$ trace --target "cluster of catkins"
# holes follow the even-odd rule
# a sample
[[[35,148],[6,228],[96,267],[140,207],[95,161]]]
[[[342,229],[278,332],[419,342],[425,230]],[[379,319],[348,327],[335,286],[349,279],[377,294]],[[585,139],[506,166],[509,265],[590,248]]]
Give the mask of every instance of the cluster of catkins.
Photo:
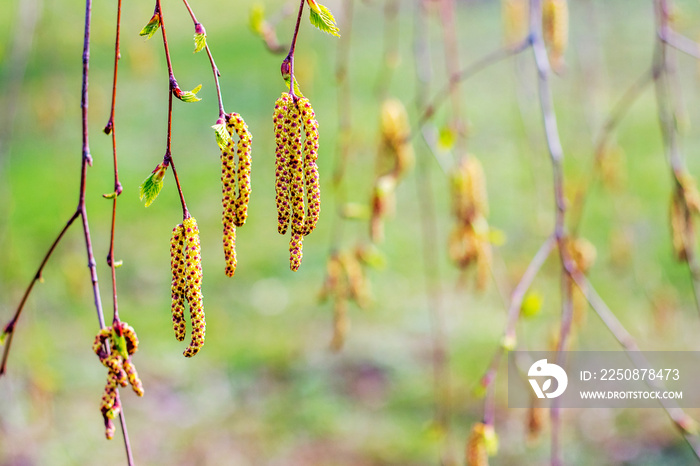
[[[350,324],[347,314],[347,306],[349,301],[353,301],[361,308],[366,308],[370,301],[370,290],[365,271],[366,261],[364,257],[365,251],[360,248],[353,251],[334,252],[329,258],[327,264],[327,272],[325,281],[318,300],[323,302],[330,298],[333,299],[334,309],[333,336],[330,345],[332,350],[339,351],[344,344],[346,335],[349,329]]]
[[[409,142],[410,138],[410,128],[407,113],[402,103],[395,99],[389,99],[383,102],[381,109],[381,145],[378,154],[378,174],[372,190],[370,230],[370,236],[375,243],[380,242],[384,236],[383,221],[385,217],[393,213],[394,205],[394,192],[400,180],[413,164],[414,156],[412,147]]]
[[[461,158],[457,166],[451,174],[452,206],[453,215],[455,219],[455,225],[449,239],[449,255],[452,261],[462,270],[466,270],[472,263],[476,263],[477,274],[476,279],[477,288],[482,290],[487,286],[492,257],[490,238],[490,230],[486,218],[488,214],[488,204],[485,177],[479,160],[473,154]]]
[[[143,396],[144,392],[142,384],[135,367],[130,358],[138,350],[138,339],[133,328],[124,322],[117,322],[113,326],[102,329],[97,335],[93,344],[93,350],[97,355],[104,366],[109,369],[107,381],[101,402],[101,411],[104,419],[107,439],[113,439],[115,428],[113,421],[119,414],[121,407],[118,400],[117,391],[118,386],[126,386],[130,384],[134,392],[139,396]],[[107,340],[111,341],[108,347]]]
[[[193,357],[204,344],[206,323],[203,305],[202,284],[201,248],[197,223],[193,217],[189,217],[173,229],[171,241],[171,269],[172,273],[171,294],[172,301],[171,305],[173,326],[177,340],[183,341],[186,334],[186,326],[184,314],[186,301],[189,305],[192,327],[190,344],[183,353],[186,357]]]
[[[288,93],[284,93],[276,102],[273,118],[276,146],[276,202],[278,217],[278,233],[285,234],[291,222],[290,255],[290,267],[292,271],[297,271],[301,265],[303,238],[314,230],[320,214],[320,189],[318,168],[316,163],[318,154],[318,125],[313,108],[307,98],[295,98]],[[304,195],[309,205],[306,213]]]
[[[247,211],[251,193],[252,136],[246,124],[240,115],[236,113],[226,115],[225,137],[221,137],[217,131],[217,141],[221,150],[221,162],[223,245],[225,260],[225,274],[230,277],[234,275],[237,263],[235,246],[236,234],[236,228],[244,225],[247,218]],[[233,138],[234,134],[238,135],[237,149]],[[236,183],[239,188],[236,196]],[[222,125],[223,121],[216,124]]]

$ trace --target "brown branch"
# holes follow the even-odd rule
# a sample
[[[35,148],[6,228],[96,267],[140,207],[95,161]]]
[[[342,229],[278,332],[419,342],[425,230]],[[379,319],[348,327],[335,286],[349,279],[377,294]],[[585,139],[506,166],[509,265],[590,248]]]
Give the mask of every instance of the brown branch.
[[[184,195],[174,163],[171,150],[172,130],[172,116],[173,94],[178,87],[174,74],[169,49],[161,4],[161,0],[156,0],[156,11],[160,16],[161,31],[163,40],[165,54],[169,77],[169,90],[168,113],[168,117],[166,141],[166,151],[163,160],[165,166],[171,165],[182,208],[183,216],[183,220],[190,217],[185,200]]]
[[[301,0],[299,8],[292,40],[288,54],[283,61],[282,70],[283,78],[288,73],[290,78],[289,89],[289,93],[296,103],[299,97],[295,95],[294,88],[295,79],[294,74],[294,58],[297,39],[304,6],[306,0]]]

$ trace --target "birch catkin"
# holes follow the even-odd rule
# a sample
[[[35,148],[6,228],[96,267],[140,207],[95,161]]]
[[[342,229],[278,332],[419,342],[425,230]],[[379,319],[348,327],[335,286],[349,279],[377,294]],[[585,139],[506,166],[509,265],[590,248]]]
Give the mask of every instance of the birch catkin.
[[[292,101],[291,95],[284,93],[276,102],[273,118],[276,144],[276,162],[275,166],[276,184],[276,202],[278,217],[278,233],[285,234],[287,230],[290,218],[289,191],[289,183],[288,162],[290,153],[288,145],[289,137],[289,131],[285,121]]]
[[[251,193],[252,141],[252,136],[243,118],[237,112],[225,115],[226,124],[224,131],[222,118],[214,126],[217,130],[217,138],[221,151],[222,212],[223,236],[222,234],[225,263],[225,274],[231,278],[235,273],[237,262],[235,245],[236,227],[244,226],[248,213],[248,205]],[[237,150],[234,135],[238,136]]]
[[[179,224],[173,229],[170,252],[171,256],[171,270],[172,274],[171,291],[171,306],[173,327],[177,341],[183,341],[185,337],[186,327],[184,315],[185,307],[184,303],[185,297],[185,266],[183,250],[184,242],[184,234],[183,225]]]
[[[297,271],[301,264],[303,253],[303,237],[309,234],[315,229],[320,213],[320,184],[317,164],[318,150],[318,123],[315,117],[315,113],[308,99],[302,97],[295,101],[288,93],[284,93],[276,102],[273,114],[273,121],[276,144],[276,166],[275,170],[276,180],[275,188],[278,219],[278,233],[285,234],[291,222],[290,253],[290,270]],[[305,196],[308,203],[308,213],[305,204]]]
[[[189,305],[192,327],[190,344],[183,353],[187,357],[191,357],[197,354],[204,343],[206,322],[203,306],[202,287],[201,247],[198,228],[196,221],[192,216],[183,221],[184,233],[185,240],[184,245],[185,270],[186,274],[186,289],[185,296]]]
[[[567,0],[545,0],[543,7],[543,14],[542,21],[544,41],[549,48],[551,65],[557,70],[561,68],[563,64],[563,56],[566,50],[568,43],[568,39],[569,17]]]

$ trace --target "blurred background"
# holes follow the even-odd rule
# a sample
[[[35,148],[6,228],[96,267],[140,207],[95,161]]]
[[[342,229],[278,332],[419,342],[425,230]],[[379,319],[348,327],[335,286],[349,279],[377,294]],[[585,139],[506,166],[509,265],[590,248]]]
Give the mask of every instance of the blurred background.
[[[368,212],[381,142],[380,107],[386,97],[402,100],[415,129],[418,105],[446,86],[448,65],[460,69],[505,43],[500,1],[456,1],[457,50],[446,58],[439,1],[377,0],[326,0],[341,26],[341,40],[311,28],[305,12],[297,46],[296,73],[303,92],[312,101],[320,126],[321,219],[315,232],[305,239],[303,266],[294,274],[288,267],[288,237],[276,234],[272,109],[284,87],[278,71],[283,55],[273,55],[249,25],[250,10],[261,7],[282,44],[290,43],[297,2],[192,2],[218,65],[226,110],[243,115],[253,135],[253,191],[247,224],[237,231],[238,268],[233,279],[225,278],[221,242],[219,153],[211,126],[217,119],[216,93],[206,55],[192,53],[192,22],[180,2],[163,2],[175,76],[184,90],[203,84],[198,104],[174,102],[173,152],[187,202],[201,230],[207,334],[204,349],[192,360],[181,356],[185,345],[173,339],[170,312],[169,237],[181,217],[178,195],[170,175],[156,203],[145,209],[138,197],[138,186],[162,158],[165,148],[168,81],[160,34],[147,41],[137,35],[154,11],[149,2],[124,2],[116,126],[123,193],[118,202],[116,258],[124,262],[117,275],[121,318],[134,327],[141,342],[134,360],[146,390],[143,399],[121,390],[136,464],[211,465],[393,465],[462,464],[469,431],[485,414],[479,383],[502,339],[508,296],[553,226],[552,172],[543,134],[531,51],[490,66],[460,86],[468,151],[480,159],[486,179],[493,236],[492,278],[484,291],[476,290],[473,267],[462,272],[449,261],[448,240],[452,227],[449,180],[442,167],[451,169],[459,155],[450,123],[450,104],[441,107],[427,125],[441,136],[432,152],[418,135],[412,139],[416,163],[397,185],[395,214],[384,219],[384,240],[370,249]],[[5,326],[52,240],[76,207],[80,165],[80,83],[84,6],[80,1],[7,0],[0,18],[0,322]],[[0,465],[125,464],[121,438],[106,442],[99,405],[106,372],[90,349],[98,329],[81,230],[76,224],[64,238],[30,297],[15,336],[7,373],[0,381]],[[601,179],[590,191],[578,231],[597,251],[588,276],[600,294],[644,350],[697,350],[700,327],[687,265],[674,260],[668,216],[673,186],[663,147],[653,86],[647,86],[613,135],[614,151]],[[570,0],[570,46],[552,86],[564,151],[567,196],[571,202],[593,169],[594,147],[608,113],[625,91],[651,66],[655,37],[652,2]],[[564,410],[562,440],[565,464],[686,465],[695,458],[662,409],[608,410]],[[112,205],[100,196],[113,190],[110,138],[101,132],[109,116],[116,2],[96,1],[93,8],[90,90],[90,139],[94,165],[88,172],[87,203],[105,313],[111,315],[109,270],[106,265]],[[349,329],[340,352],[328,349],[333,336],[334,300],[319,301],[331,252],[372,250],[374,266],[362,266],[370,289],[365,309],[348,302]],[[507,409],[505,363],[496,382],[496,428],[501,448],[490,464],[548,464],[550,427],[545,415],[539,435],[528,424],[528,409]],[[556,340],[561,309],[559,260],[553,253],[532,285],[529,313],[517,326],[520,346],[548,350]],[[697,61],[679,54],[676,88],[680,96],[680,141],[690,173],[700,174],[700,91]],[[572,350],[621,350],[596,314],[584,307],[573,333]],[[700,36],[700,4],[695,0],[674,1],[673,28],[694,39]],[[435,424],[434,345],[449,355],[442,382],[452,395],[437,400],[447,411],[447,423]],[[346,65],[347,89],[339,96],[338,63]],[[417,79],[414,49],[417,39],[428,46],[422,52]],[[345,137],[339,138],[342,115],[350,115]],[[339,166],[345,166],[342,182],[333,182]]]

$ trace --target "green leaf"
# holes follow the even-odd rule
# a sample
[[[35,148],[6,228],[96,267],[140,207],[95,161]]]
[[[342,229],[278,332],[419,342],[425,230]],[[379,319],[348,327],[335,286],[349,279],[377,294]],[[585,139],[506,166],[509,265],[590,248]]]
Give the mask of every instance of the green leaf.
[[[113,193],[102,194],[103,198],[108,199],[116,199],[117,197],[117,193],[115,192],[111,192]]]
[[[215,131],[217,143],[222,149],[227,145],[231,138],[231,136],[227,130],[225,122],[224,123],[216,124],[211,126]]]
[[[312,0],[306,0],[310,8],[310,20],[311,24],[320,30],[336,37],[340,37],[339,30],[334,17],[330,10],[325,6]]]
[[[3,346],[5,342],[8,335],[8,332],[2,332],[4,333],[0,334],[0,346]]]
[[[200,51],[204,49],[206,45],[206,34],[201,33],[203,34],[195,34],[194,36],[195,48],[194,53],[200,52]]]
[[[145,202],[145,207],[149,207],[157,197],[163,186],[163,180],[167,167],[161,163],[156,168],[144,181],[140,186],[140,200]]]
[[[161,25],[160,17],[159,13],[156,12],[152,17],[147,25],[140,31],[139,36],[146,36],[146,39],[150,39],[154,35]]]
[[[202,85],[200,84],[191,91],[181,91],[181,90],[177,93],[178,89],[175,90],[175,94],[178,99],[184,102],[196,102],[202,100],[195,95],[201,90]]]
[[[304,96],[299,87],[298,81],[297,80],[295,76],[294,81],[294,94],[298,97],[304,97]],[[288,89],[290,84],[290,80],[287,76],[287,78],[284,78],[284,80]]]
[[[129,357],[127,349],[126,340],[124,336],[118,334],[114,331],[112,331],[111,338],[118,353],[120,355],[125,359]]]

